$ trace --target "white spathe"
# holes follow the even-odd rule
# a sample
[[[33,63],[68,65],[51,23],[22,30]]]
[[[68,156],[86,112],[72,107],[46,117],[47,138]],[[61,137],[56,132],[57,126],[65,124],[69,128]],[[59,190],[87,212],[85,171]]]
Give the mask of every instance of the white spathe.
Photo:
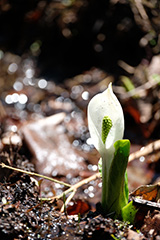
[[[114,152],[114,143],[118,140],[119,140],[123,138],[124,130],[124,117],[122,108],[117,98],[113,92],[112,87],[112,83],[110,83],[108,87],[105,91],[94,96],[90,101],[88,105],[88,126],[91,137],[91,138],[96,149],[98,150],[102,157],[107,154],[112,155]],[[106,115],[107,116],[111,119],[112,123],[112,126],[107,136],[105,144],[103,143],[101,135],[102,135],[102,123],[103,119]]]

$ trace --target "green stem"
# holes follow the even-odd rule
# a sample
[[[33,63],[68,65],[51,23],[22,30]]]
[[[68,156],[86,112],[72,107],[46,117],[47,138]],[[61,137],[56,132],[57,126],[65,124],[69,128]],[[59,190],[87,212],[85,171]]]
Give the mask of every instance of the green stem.
[[[114,147],[114,155],[112,158],[112,149],[108,150],[108,151],[102,158],[102,206],[104,213],[105,214],[114,213],[114,218],[119,217],[117,218],[121,218],[121,213],[122,209],[128,202],[128,190],[127,177],[125,173],[126,171],[128,160],[130,145],[130,144],[129,140],[119,140],[115,142]]]
[[[110,175],[109,174],[110,168],[113,158],[114,153],[114,149],[110,148],[112,149],[109,149],[103,153],[102,158],[102,206],[104,214],[108,213],[108,208],[109,204],[110,204],[108,200],[109,198],[109,179]]]
[[[107,184],[108,186],[108,181],[107,176],[108,178],[107,174],[108,175],[107,167],[107,163],[106,159],[102,158],[102,207],[105,214],[107,211],[107,203],[106,199],[107,200],[108,192],[108,188]]]

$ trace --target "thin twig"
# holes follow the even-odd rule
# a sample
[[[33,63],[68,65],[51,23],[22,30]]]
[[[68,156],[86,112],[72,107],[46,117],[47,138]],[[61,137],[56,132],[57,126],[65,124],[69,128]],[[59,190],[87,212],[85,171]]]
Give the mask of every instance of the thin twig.
[[[133,204],[139,208],[139,207],[143,208],[142,207],[149,209],[147,210],[156,210],[160,211],[160,203],[154,202],[148,200],[136,198],[133,199]]]
[[[157,140],[149,144],[144,147],[143,146],[140,150],[130,154],[129,158],[129,162],[137,158],[140,158],[141,156],[145,156],[153,152],[154,151],[158,150],[159,148],[160,150],[160,140]]]
[[[71,187],[71,185],[64,182],[60,181],[56,179],[54,179],[50,177],[45,176],[34,172],[31,172],[20,169],[13,167],[10,166],[3,163],[0,163],[0,165],[2,168],[6,168],[16,171],[20,172],[33,176],[39,177],[45,179],[46,179],[53,182],[58,183],[67,187]]]
[[[74,190],[69,196],[66,200],[62,207],[61,208],[60,212],[63,213],[65,209],[65,205],[66,207],[67,205],[71,200],[74,196],[76,192],[76,190]]]
[[[135,0],[135,4],[137,8],[142,19],[147,21],[149,25],[150,25],[148,16],[143,5],[141,0]]]
[[[62,198],[64,194],[66,195],[71,192],[74,191],[78,190],[77,189],[85,184],[89,183],[89,182],[97,179],[101,177],[100,173],[99,172],[95,174],[94,174],[91,176],[87,178],[80,181],[72,186],[66,190],[61,194],[50,198],[41,198],[41,200],[53,200]]]
[[[135,20],[138,24],[142,24],[140,25],[142,26],[144,30],[150,31],[153,30],[153,29],[148,16],[143,5],[141,0],[133,0],[135,1],[131,1],[131,8],[133,12]],[[140,20],[139,17],[137,15],[138,13],[140,17]]]

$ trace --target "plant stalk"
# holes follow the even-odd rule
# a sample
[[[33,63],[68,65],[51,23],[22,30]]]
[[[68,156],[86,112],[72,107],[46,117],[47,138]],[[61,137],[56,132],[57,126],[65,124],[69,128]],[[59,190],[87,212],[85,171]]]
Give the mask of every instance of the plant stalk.
[[[108,177],[107,162],[106,160],[103,156],[102,161],[102,207],[105,214],[107,211],[107,207],[108,191]]]

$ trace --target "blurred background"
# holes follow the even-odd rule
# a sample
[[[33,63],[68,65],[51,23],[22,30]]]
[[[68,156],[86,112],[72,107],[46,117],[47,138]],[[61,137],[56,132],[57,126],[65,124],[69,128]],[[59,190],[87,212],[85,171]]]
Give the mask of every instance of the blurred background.
[[[149,1],[145,0],[136,0],[132,1],[124,0],[103,0],[99,1],[95,0],[45,0],[41,1],[35,0],[1,0],[0,5],[0,47],[2,52],[10,52],[23,58],[27,56],[36,60],[36,76],[43,76],[56,82],[60,82],[67,78],[72,77],[94,67],[102,69],[118,78],[124,71],[121,60],[134,67],[143,61],[148,63],[154,55],[159,53],[160,18],[159,14],[160,6],[159,0],[153,0]]]

